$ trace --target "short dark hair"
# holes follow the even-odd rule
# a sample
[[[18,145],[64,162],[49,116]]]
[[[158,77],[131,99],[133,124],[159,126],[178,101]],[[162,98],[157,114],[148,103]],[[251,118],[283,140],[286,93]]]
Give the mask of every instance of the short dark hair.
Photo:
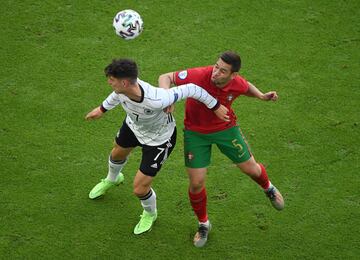
[[[231,65],[231,71],[234,72],[239,72],[239,71],[241,67],[241,60],[240,56],[236,53],[232,51],[225,51],[225,52],[221,54],[220,58],[226,63],[230,65]]]
[[[123,58],[125,59],[113,59],[111,63],[109,65],[105,67],[104,71],[106,76],[108,77],[112,76],[116,78],[122,79],[123,78],[129,78],[132,83],[136,82],[138,75],[138,70],[137,65],[134,60]]]

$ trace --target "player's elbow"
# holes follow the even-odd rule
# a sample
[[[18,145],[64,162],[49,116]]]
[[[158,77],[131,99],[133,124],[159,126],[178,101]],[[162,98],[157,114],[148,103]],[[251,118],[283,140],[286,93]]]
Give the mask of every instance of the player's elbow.
[[[166,74],[161,74],[158,79],[159,81],[167,78],[168,77],[167,74],[169,73],[164,73]]]
[[[173,76],[173,72],[168,72],[170,73],[167,73],[160,75],[158,79],[159,85],[160,87],[165,86],[172,86],[170,85],[174,84]]]

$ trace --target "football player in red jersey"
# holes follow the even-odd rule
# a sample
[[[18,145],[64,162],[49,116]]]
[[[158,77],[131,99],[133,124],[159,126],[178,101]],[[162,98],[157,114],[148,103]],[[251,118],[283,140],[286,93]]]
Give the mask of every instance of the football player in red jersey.
[[[220,55],[215,65],[188,69],[182,71],[166,73],[159,77],[159,87],[168,88],[172,85],[180,85],[188,83],[197,84],[207,91],[229,109],[229,121],[223,121],[219,119],[201,103],[189,97],[186,102],[184,125],[184,154],[189,180],[189,198],[193,209],[199,221],[198,231],[194,238],[194,246],[199,247],[205,246],[211,226],[206,209],[207,198],[205,186],[205,178],[210,161],[212,144],[216,144],[220,151],[236,164],[238,168],[260,185],[270,200],[274,208],[281,211],[284,207],[284,200],[277,188],[270,182],[264,166],[256,161],[250,150],[237,122],[236,116],[231,107],[234,100],[241,95],[257,98],[264,101],[275,101],[279,98],[275,91],[263,93],[251,83],[247,81],[238,74],[241,66],[241,60],[239,55],[231,51],[226,51]],[[174,107],[169,107],[170,112]]]

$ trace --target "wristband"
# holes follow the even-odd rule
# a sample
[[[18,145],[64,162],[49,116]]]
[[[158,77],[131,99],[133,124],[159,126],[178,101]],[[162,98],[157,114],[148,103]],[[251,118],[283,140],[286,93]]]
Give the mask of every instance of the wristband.
[[[212,108],[210,109],[214,111],[218,109],[220,106],[221,105],[219,101],[217,101],[216,105]]]
[[[104,108],[102,104],[100,107],[101,112],[105,113],[105,112],[108,110]]]

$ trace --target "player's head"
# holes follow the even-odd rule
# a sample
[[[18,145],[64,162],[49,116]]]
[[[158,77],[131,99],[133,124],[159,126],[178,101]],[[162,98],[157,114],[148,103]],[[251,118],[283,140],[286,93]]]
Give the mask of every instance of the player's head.
[[[232,51],[227,51],[223,53],[222,53],[219,58],[215,64],[213,68],[211,79],[214,84],[220,87],[224,86],[231,80],[236,76],[240,69],[241,65],[241,61],[240,56],[236,53]]]
[[[124,87],[129,85],[130,84],[134,84],[137,82],[138,72],[137,64],[132,60],[130,59],[114,59],[109,65],[105,67],[104,72],[108,79],[108,83],[112,86],[115,91],[116,92],[120,87]]]
[[[220,59],[226,63],[227,64],[231,65],[231,71],[234,72],[239,72],[241,67],[241,60],[240,56],[236,53],[232,51],[225,51],[225,52],[221,54]]]

